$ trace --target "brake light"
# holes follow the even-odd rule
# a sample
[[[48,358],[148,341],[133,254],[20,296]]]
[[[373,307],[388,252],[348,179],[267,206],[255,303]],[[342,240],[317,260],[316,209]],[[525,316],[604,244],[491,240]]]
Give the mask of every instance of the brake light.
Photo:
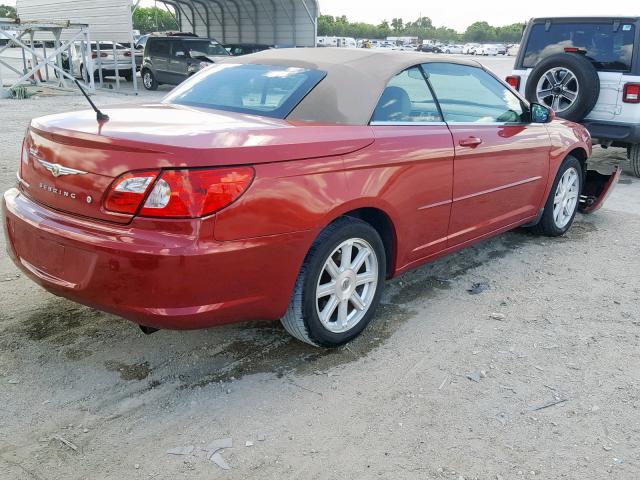
[[[144,205],[140,212],[142,216],[173,218],[195,218],[209,215],[229,205],[244,193],[251,183],[254,177],[254,170],[250,167],[183,170],[168,170],[163,172],[146,200]]]
[[[153,170],[127,173],[118,178],[112,185],[104,204],[105,209],[118,213],[135,214],[139,211],[140,216],[170,218],[195,218],[209,215],[229,205],[247,190],[254,177],[254,170],[250,167],[236,167],[232,168],[166,170],[165,171]]]
[[[623,97],[623,102],[628,103],[640,103],[640,84],[636,83],[628,83],[624,86]]]
[[[119,177],[112,185],[104,205],[106,209],[113,212],[129,214],[135,214],[153,184],[159,173],[158,169],[149,171],[129,172]]]
[[[28,132],[23,139],[21,154],[20,170],[19,172],[20,178],[24,178],[24,173],[28,167],[29,157]]]
[[[520,85],[520,76],[518,76],[512,75],[514,76],[510,76],[506,77],[506,81],[513,89],[518,90]]]
[[[92,59],[96,59],[98,56],[97,52],[93,52],[91,55]],[[108,54],[104,52],[100,52],[100,57],[103,58],[107,57]]]
[[[125,51],[123,55],[126,57],[131,57],[131,55],[132,55],[130,51]]]

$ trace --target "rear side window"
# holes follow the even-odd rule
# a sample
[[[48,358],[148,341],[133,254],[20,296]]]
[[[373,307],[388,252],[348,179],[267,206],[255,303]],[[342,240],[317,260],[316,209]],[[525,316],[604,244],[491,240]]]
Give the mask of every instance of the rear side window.
[[[221,56],[228,56],[229,54],[227,50],[222,45],[215,41],[211,40],[186,40],[184,43],[189,52],[192,57]]]
[[[163,40],[157,39],[159,40],[152,40],[148,42],[149,55],[163,57],[168,57],[170,52],[170,42],[167,40]]]
[[[240,64],[218,64],[208,68],[184,82],[162,101],[167,103],[217,109],[284,119],[293,109],[327,74],[319,70],[279,66]]]
[[[438,109],[421,69],[417,66],[406,70],[395,76],[386,87],[373,114],[372,123],[409,123],[442,122]]]
[[[424,66],[447,123],[518,123],[527,120],[521,100],[501,83],[481,68],[457,64],[441,63],[429,63]]]
[[[605,23],[554,23],[547,28],[544,24],[536,24],[531,28],[523,59],[523,68],[532,68],[541,60],[553,54],[564,53],[566,48],[576,48],[584,51],[587,58],[591,60],[597,69],[608,71],[621,71],[625,72],[630,70],[633,54],[635,31],[635,25],[631,23],[621,23],[614,26],[613,22]]]

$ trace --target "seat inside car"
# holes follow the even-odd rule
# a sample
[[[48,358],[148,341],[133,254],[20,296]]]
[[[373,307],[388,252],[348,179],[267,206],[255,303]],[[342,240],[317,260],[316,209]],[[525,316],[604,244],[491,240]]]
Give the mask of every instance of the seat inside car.
[[[401,121],[410,121],[412,106],[410,98],[408,94],[403,88],[395,86],[389,86],[384,91],[380,101],[374,113],[374,121],[384,122]]]

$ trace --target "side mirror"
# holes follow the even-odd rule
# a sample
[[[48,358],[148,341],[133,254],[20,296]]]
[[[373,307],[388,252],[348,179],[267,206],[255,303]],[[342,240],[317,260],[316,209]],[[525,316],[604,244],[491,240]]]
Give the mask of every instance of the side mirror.
[[[532,123],[548,123],[555,119],[555,112],[551,109],[537,103],[532,103],[530,107],[531,119]]]

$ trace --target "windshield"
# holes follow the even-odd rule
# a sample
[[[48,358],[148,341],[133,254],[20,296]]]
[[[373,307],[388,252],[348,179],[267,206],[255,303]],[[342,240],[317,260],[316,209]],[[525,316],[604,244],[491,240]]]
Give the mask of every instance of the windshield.
[[[191,40],[183,42],[184,43],[192,57],[205,56],[203,57],[212,56],[228,56],[229,54],[225,48],[222,45],[215,41],[209,40]]]
[[[323,71],[291,67],[243,64],[216,64],[195,75],[180,85],[162,101],[166,103],[176,104],[217,109],[284,119],[295,107],[326,75]]]
[[[523,68],[532,68],[541,60],[553,54],[562,53],[568,48],[577,48],[584,51],[587,58],[591,60],[597,69],[613,71],[629,71],[631,67],[635,30],[635,25],[630,23],[615,24],[611,22],[591,23],[554,23],[549,24],[548,32],[544,24],[535,24],[532,28],[523,58]]]

